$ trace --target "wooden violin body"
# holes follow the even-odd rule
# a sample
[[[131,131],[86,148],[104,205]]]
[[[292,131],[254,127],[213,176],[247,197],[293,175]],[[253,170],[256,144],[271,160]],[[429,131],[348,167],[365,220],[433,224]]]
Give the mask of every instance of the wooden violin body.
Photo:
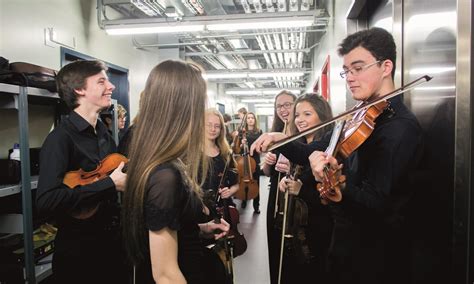
[[[309,263],[311,259],[311,255],[306,235],[306,230],[308,223],[308,208],[306,203],[300,198],[290,195],[288,203],[288,216],[286,226],[285,238],[286,238],[284,249],[285,255],[294,259],[300,264]]]
[[[234,197],[240,200],[248,200],[253,199],[257,197],[259,193],[259,186],[257,181],[253,178],[253,174],[256,169],[256,163],[254,159],[247,154],[244,153],[243,155],[236,158],[237,163],[237,167],[239,174],[239,190],[235,193]]]
[[[339,159],[345,159],[348,157],[366,141],[373,131],[375,124],[375,119],[387,109],[390,104],[386,101],[380,101],[380,102],[357,112],[348,120],[344,122],[337,122],[345,124],[341,131],[338,131],[338,126],[336,126],[331,140],[335,139],[338,142],[335,148],[325,152]],[[329,201],[336,202],[340,202],[342,198],[341,188],[344,184],[346,179],[345,176],[341,175],[341,169],[332,169],[326,168],[324,178],[322,182],[318,184],[316,189],[319,191],[322,203],[326,205]]]
[[[72,171],[66,173],[63,179],[63,183],[70,188],[73,189],[79,186],[90,184],[105,178],[119,166],[121,162],[127,163],[128,159],[124,156],[120,154],[116,153],[108,154],[104,159],[100,161],[96,169],[91,171],[87,172],[81,169]],[[99,203],[95,207],[91,208],[86,208],[72,214],[72,216],[78,219],[86,219],[92,217],[97,211],[99,207]]]
[[[240,215],[237,209],[233,206],[227,204],[222,207],[218,208],[218,211],[222,212],[225,220],[230,224],[230,228],[227,236],[230,240],[233,251],[232,256],[237,257],[243,254],[247,249],[247,243],[245,238],[243,234],[238,231],[238,226],[237,226],[240,222]],[[224,203],[227,203],[227,200],[224,200]]]

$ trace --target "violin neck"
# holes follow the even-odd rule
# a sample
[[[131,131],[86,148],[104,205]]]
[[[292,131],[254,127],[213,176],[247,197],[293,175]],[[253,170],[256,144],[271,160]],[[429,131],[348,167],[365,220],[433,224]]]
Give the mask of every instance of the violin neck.
[[[337,149],[336,148],[341,136],[342,131],[343,131],[345,123],[345,120],[338,120],[335,125],[331,138],[329,145],[326,150],[325,153],[329,155],[333,156]]]

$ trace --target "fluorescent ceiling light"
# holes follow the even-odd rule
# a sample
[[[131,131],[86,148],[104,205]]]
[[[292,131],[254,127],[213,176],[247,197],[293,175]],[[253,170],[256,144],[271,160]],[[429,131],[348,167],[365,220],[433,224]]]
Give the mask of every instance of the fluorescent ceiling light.
[[[281,20],[279,21],[252,22],[232,22],[220,24],[211,24],[207,25],[207,30],[212,31],[242,30],[256,29],[279,28],[286,28],[307,27],[313,25],[314,20]]]
[[[156,26],[146,25],[136,26],[138,25],[132,26],[122,25],[115,27],[106,27],[107,34],[112,35],[119,35],[142,34],[164,33],[183,32],[195,32],[204,30],[204,25],[184,25],[181,24],[177,25],[166,25]]]
[[[154,33],[189,32],[195,32],[207,30],[212,31],[246,30],[263,29],[293,28],[300,27],[308,27],[314,25],[315,18],[314,15],[307,15],[305,16],[279,17],[277,18],[237,18],[225,20],[220,19],[218,20],[211,19],[203,20],[189,19],[178,21],[170,21],[168,18],[167,21],[152,22],[142,21],[134,23],[128,22],[119,23],[119,21],[105,25],[105,29],[109,35],[137,34]],[[168,8],[167,9],[161,8],[160,14],[165,14],[171,18],[180,16],[179,11]]]
[[[446,86],[428,87],[420,87],[414,88],[414,90],[421,91],[444,91],[455,90],[455,86],[454,85],[452,86]]]
[[[275,100],[271,99],[242,99],[241,102],[244,103],[271,103]]]
[[[206,73],[202,75],[206,79],[223,79],[246,78],[261,78],[282,77],[300,77],[304,75],[306,73],[302,72],[250,72],[246,73],[242,72],[234,73]]]
[[[277,76],[280,77],[286,76],[291,77],[300,77],[304,75],[304,72],[283,72],[279,73],[275,72],[269,72],[267,73],[249,73],[248,76],[252,78],[264,78]]]
[[[206,79],[224,79],[241,78],[245,78],[247,77],[247,73],[214,73],[208,74],[210,73],[204,73],[203,76]]]
[[[452,66],[448,67],[439,67],[419,68],[415,68],[409,71],[410,74],[415,75],[435,74],[454,71],[456,70],[456,67],[455,66]]]
[[[277,94],[282,91],[280,89],[272,90],[258,89],[255,89],[251,90],[231,90],[224,92],[228,95],[277,95]],[[297,95],[301,93],[301,91],[297,89],[293,90],[287,90]]]
[[[264,108],[272,108],[275,106],[272,104],[255,104],[255,107]]]

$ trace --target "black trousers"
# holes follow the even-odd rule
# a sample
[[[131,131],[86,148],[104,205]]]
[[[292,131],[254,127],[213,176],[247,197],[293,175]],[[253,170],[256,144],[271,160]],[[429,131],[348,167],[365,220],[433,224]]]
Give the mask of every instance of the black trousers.
[[[125,257],[117,231],[107,231],[67,232],[60,229],[56,237],[55,244],[55,249],[52,266],[54,283],[68,283],[73,284],[78,283],[87,283],[91,284],[98,283],[130,283],[129,278],[129,268],[125,263]]]

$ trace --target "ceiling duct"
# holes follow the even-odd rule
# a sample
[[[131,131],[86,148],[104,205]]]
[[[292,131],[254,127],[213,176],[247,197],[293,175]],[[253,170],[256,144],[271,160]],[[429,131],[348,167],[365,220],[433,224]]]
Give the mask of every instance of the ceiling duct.
[[[158,0],[131,0],[131,3],[137,8],[143,12],[147,15],[151,17],[154,17],[159,15],[163,15],[165,8],[160,4]]]
[[[182,0],[183,5],[193,14],[196,15],[204,15],[205,13],[204,8],[201,2],[201,0]]]

